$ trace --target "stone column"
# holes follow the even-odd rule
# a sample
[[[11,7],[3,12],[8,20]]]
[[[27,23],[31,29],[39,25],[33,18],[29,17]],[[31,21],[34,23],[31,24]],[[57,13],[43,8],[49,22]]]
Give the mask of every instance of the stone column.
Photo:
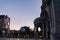
[[[36,23],[36,26],[34,28],[34,38],[37,40],[38,38],[38,28]]]
[[[46,40],[45,36],[44,25],[43,23],[42,26],[43,27],[42,30],[43,39],[41,40]]]

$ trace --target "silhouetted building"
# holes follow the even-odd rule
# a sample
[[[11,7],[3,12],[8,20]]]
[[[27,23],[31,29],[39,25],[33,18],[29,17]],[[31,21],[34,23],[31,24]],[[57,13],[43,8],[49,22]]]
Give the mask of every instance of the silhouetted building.
[[[3,36],[9,36],[7,34],[9,33],[10,27],[9,29],[10,25],[10,18],[6,15],[0,15],[0,30]]]
[[[44,23],[44,29],[45,33],[44,31],[45,36],[44,40],[49,40],[47,39],[52,40],[60,40],[60,18],[59,20],[60,14],[60,0],[42,0],[42,5],[41,9],[42,9],[41,17],[43,17]],[[42,14],[43,14],[43,15],[42,16]],[[46,20],[46,21],[45,22],[45,20]],[[46,30],[46,31],[45,32],[45,30]]]
[[[41,28],[43,36],[43,40],[60,40],[60,18],[59,20],[60,14],[60,0],[42,0],[42,4],[41,9],[42,10],[40,16],[41,17],[36,19],[37,21],[34,22],[35,27],[33,27],[37,29],[35,30],[36,32],[38,27],[40,27],[38,25],[40,20],[41,22],[40,24],[43,25],[41,27],[43,28]],[[38,19],[39,19],[39,20],[38,20]]]

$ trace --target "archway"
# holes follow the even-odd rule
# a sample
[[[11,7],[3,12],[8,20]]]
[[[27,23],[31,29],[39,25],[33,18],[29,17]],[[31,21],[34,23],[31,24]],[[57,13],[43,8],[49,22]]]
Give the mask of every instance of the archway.
[[[35,19],[34,22],[34,38],[37,39],[38,37],[38,30],[39,32],[38,28],[42,29],[41,25],[42,27],[41,22],[41,18],[39,17]]]
[[[50,38],[50,21],[49,17],[48,12],[44,10],[41,14],[40,17],[36,18],[34,21],[34,27],[35,25],[34,30],[34,36],[37,40],[38,36],[38,27],[42,28],[41,29],[43,38],[47,38],[45,39]]]

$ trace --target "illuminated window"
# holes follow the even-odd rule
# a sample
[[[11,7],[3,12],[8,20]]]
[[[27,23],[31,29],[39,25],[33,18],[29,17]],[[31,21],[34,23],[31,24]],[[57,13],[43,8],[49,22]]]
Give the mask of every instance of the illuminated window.
[[[38,31],[41,31],[41,29],[42,28],[38,27]]]

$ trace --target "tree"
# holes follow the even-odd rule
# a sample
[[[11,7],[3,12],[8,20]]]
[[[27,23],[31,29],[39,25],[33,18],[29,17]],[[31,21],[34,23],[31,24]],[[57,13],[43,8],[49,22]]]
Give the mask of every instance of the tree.
[[[25,26],[21,27],[20,31],[21,29],[21,33],[20,34],[22,35],[19,35],[23,38],[29,38],[29,29],[30,31],[29,27]]]

